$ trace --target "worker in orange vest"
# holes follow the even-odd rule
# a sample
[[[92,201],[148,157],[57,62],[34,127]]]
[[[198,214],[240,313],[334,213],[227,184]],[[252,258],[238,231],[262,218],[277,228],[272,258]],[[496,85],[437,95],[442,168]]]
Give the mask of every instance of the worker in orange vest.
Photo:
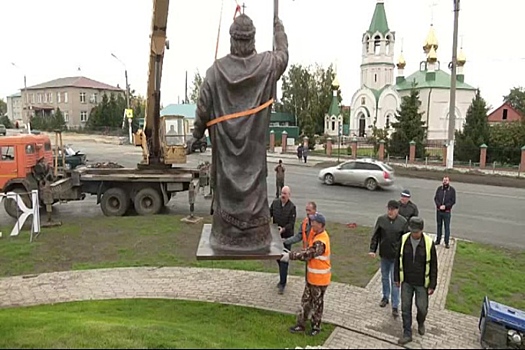
[[[285,252],[282,254],[281,261],[286,262],[290,260],[298,260],[307,261],[307,270],[306,283],[301,302],[301,311],[298,316],[296,325],[290,328],[290,332],[295,333],[305,332],[305,325],[310,313],[312,314],[311,321],[312,328],[308,335],[314,336],[319,334],[321,330],[321,322],[324,304],[324,295],[331,281],[330,242],[329,236],[325,229],[326,221],[325,216],[317,212],[310,217],[313,234],[308,237],[308,247],[299,251]]]

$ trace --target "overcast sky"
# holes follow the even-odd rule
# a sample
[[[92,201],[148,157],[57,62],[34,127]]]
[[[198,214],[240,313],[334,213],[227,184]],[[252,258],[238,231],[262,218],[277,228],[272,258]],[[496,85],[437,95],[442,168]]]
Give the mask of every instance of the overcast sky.
[[[28,86],[61,77],[81,75],[110,84],[124,86],[124,67],[110,55],[116,54],[127,66],[130,85],[142,95],[146,91],[152,4],[152,0],[24,0],[10,1],[2,0],[0,8],[0,31],[2,38],[0,49],[0,97],[8,96],[23,87],[23,74],[27,75]],[[377,0],[280,0],[280,14],[289,38],[290,63],[312,64],[317,62],[325,66],[337,62],[344,103],[349,105],[351,96],[359,86],[362,33],[368,29]],[[522,25],[525,0],[502,0],[496,1],[462,0],[460,16],[460,36],[468,60],[465,69],[465,81],[481,90],[488,103],[496,107],[511,87],[525,84],[525,46],[522,39]],[[236,4],[236,0],[171,0],[168,24],[168,36],[171,46],[165,57],[162,87],[162,104],[174,103],[184,98],[185,70],[190,80],[197,68],[202,74],[213,61],[222,1],[224,3],[222,27],[219,46],[219,57],[229,53],[229,29]],[[439,42],[438,56],[444,70],[451,59],[453,16],[453,0],[384,0],[390,29],[396,32],[396,60],[403,44],[404,55],[407,62],[406,75],[418,69],[419,63],[424,57],[422,48],[432,17]],[[258,52],[271,49],[272,43],[273,0],[244,0],[247,14],[253,19],[257,29],[256,39]]]

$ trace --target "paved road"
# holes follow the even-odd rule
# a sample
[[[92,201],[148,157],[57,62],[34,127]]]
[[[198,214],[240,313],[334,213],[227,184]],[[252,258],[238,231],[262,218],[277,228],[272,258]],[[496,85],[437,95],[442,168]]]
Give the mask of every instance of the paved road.
[[[374,192],[370,192],[365,189],[323,185],[317,178],[319,169],[300,166],[288,166],[286,182],[292,188],[292,199],[299,208],[298,215],[303,216],[305,203],[311,199],[317,202],[319,210],[327,215],[329,220],[336,222],[356,222],[360,225],[373,225],[377,216],[383,213],[388,199],[398,199],[401,189],[406,188],[410,189],[413,199],[427,223],[427,231],[435,232],[435,213],[433,201],[434,192],[439,183],[435,181],[404,178],[397,178],[397,184],[393,189]],[[519,189],[457,183],[452,183],[457,192],[457,201],[452,220],[452,234],[457,237],[501,246],[525,248],[525,210],[523,205],[525,198],[525,189]],[[87,153],[89,161],[113,161],[133,168],[140,159],[141,151],[139,147],[101,144],[84,142],[74,142],[73,147]],[[87,198],[82,202],[71,203],[57,206],[57,212],[61,215],[102,215],[93,198]],[[182,214],[188,213],[187,195],[183,193],[174,198],[170,206],[173,211]],[[209,213],[209,201],[199,197],[196,204],[196,212],[201,215]],[[201,155],[197,153],[190,156],[189,166],[194,165],[200,160],[209,159],[209,154]],[[275,194],[274,174],[270,170],[268,191],[271,199]]]

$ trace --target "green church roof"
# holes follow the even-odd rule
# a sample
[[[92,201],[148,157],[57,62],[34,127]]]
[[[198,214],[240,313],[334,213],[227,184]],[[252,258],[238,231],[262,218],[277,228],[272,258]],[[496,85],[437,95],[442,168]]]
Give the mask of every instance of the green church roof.
[[[388,25],[388,23],[384,4],[382,0],[379,0],[376,4],[375,10],[370,25],[368,32],[372,34],[378,32],[384,35],[390,31]]]
[[[338,97],[337,96],[333,96],[332,100],[328,113],[329,116],[338,116],[341,114]]]
[[[414,81],[417,85],[416,86],[417,89],[432,88],[450,89],[451,85],[451,75],[444,71],[440,70],[435,70],[435,78],[431,80],[427,80],[426,75],[427,71],[423,70],[419,70],[407,77],[401,82],[395,85],[396,91],[403,91],[410,90]],[[468,84],[463,82],[457,81],[457,90],[475,90],[477,89]]]

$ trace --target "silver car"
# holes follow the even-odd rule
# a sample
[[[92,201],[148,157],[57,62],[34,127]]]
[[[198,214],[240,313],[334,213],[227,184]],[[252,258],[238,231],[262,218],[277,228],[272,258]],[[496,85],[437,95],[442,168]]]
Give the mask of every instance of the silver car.
[[[394,185],[394,172],[393,168],[383,162],[372,159],[357,159],[342,163],[336,166],[322,169],[317,177],[327,185],[339,184],[364,187],[372,191],[378,188],[385,188]]]

